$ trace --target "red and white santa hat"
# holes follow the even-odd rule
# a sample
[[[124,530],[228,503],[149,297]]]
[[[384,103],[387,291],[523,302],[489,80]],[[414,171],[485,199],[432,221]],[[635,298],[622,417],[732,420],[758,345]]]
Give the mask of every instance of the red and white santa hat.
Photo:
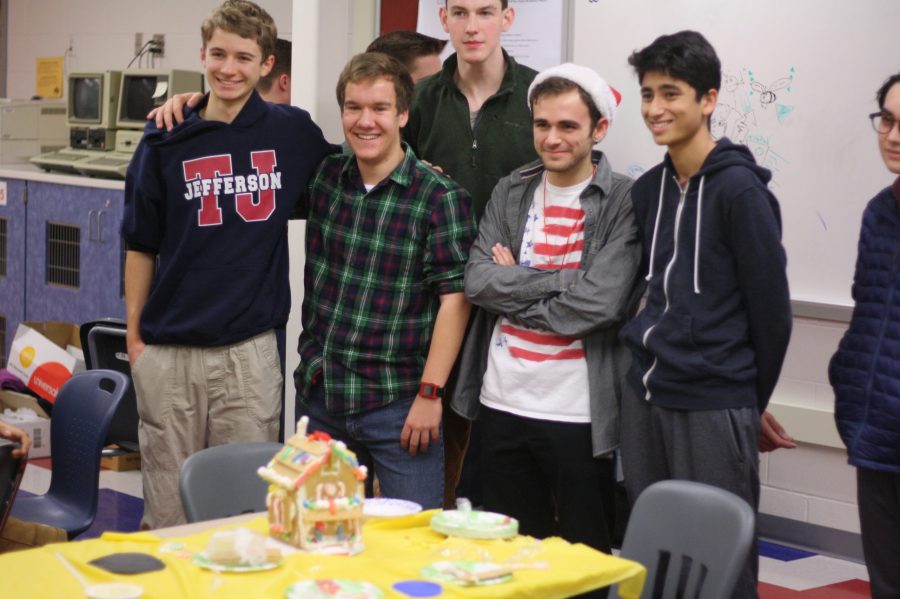
[[[551,67],[539,73],[529,87],[527,95],[529,106],[532,92],[537,85],[552,77],[558,77],[571,81],[583,89],[591,98],[603,117],[608,118],[611,124],[614,119],[617,108],[621,101],[621,94],[601,77],[592,69],[572,63],[564,63],[557,66]]]

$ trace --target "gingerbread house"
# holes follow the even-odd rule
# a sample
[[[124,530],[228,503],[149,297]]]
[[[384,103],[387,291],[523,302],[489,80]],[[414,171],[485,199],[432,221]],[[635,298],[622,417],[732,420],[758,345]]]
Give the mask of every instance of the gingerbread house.
[[[367,473],[365,466],[360,466],[354,453],[342,443],[321,432],[307,434],[308,419],[304,416],[298,423],[296,434],[287,440],[284,448],[265,466],[259,469],[259,475],[270,484],[267,499],[270,534],[275,538],[305,550],[322,553],[353,554],[362,550],[362,528],[364,493],[364,483]]]

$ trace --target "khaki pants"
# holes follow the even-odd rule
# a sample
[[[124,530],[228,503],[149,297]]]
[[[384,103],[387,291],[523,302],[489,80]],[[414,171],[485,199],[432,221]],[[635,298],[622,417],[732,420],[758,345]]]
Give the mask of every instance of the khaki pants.
[[[151,529],[182,524],[185,520],[179,493],[180,466],[188,456],[207,447],[235,442],[277,441],[279,430],[283,381],[274,331],[269,331],[248,340],[229,346],[209,348],[189,346],[148,345],[131,368],[140,419],[139,438],[142,461],[144,512],[141,527]]]

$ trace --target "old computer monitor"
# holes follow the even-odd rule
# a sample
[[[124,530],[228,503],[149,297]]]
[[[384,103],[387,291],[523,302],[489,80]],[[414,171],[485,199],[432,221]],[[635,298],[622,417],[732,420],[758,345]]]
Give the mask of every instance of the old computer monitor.
[[[117,124],[118,97],[120,89],[121,71],[95,71],[73,72],[68,75],[67,124],[70,128],[70,144],[72,148],[96,150],[113,150],[115,143],[114,134]]]
[[[109,152],[91,157],[74,165],[78,172],[90,176],[123,179],[133,154],[141,139],[147,122],[147,114],[154,108],[161,105],[175,94],[186,92],[203,91],[203,74],[196,71],[169,69],[127,69],[122,72],[118,96],[119,100],[116,116],[117,127],[114,152]]]
[[[119,129],[133,129],[142,131],[147,122],[146,115],[154,108],[163,104],[174,95],[179,93],[203,91],[203,74],[197,71],[169,69],[134,69],[123,71],[121,79],[117,120]]]
[[[117,141],[117,151],[132,152],[139,141],[147,121],[146,116],[152,109],[161,105],[174,95],[185,92],[203,91],[203,74],[197,71],[170,69],[131,69],[123,71],[120,87],[117,121],[120,130]]]

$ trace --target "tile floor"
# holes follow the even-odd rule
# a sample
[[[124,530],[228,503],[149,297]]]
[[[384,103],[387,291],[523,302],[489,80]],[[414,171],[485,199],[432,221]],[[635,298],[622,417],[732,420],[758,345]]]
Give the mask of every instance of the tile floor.
[[[861,599],[870,597],[867,574],[864,565],[762,541],[760,545],[760,599]],[[137,531],[143,507],[140,471],[118,472],[103,470],[100,477],[100,494],[97,518],[91,528],[80,536],[81,539],[99,536],[103,531]],[[50,458],[41,458],[30,461],[20,488],[22,495],[46,493],[50,480]]]

